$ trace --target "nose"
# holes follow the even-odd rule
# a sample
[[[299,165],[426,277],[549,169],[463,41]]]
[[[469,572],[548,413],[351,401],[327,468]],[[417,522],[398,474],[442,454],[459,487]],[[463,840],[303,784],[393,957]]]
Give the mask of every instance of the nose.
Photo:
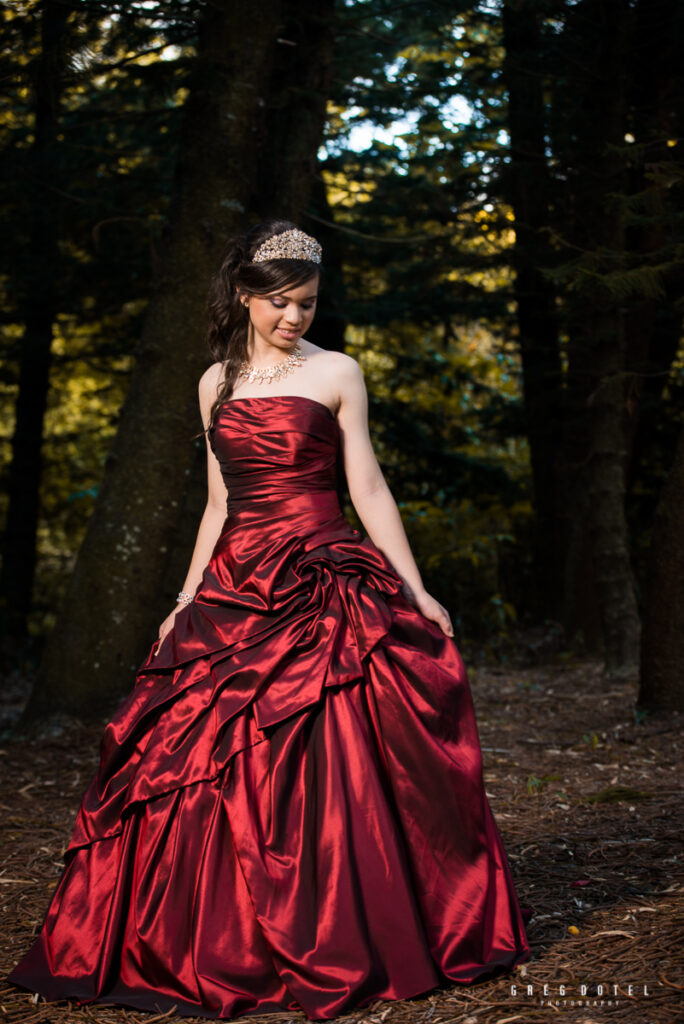
[[[285,313],[286,322],[296,326],[301,322],[301,312],[298,306],[287,306]]]

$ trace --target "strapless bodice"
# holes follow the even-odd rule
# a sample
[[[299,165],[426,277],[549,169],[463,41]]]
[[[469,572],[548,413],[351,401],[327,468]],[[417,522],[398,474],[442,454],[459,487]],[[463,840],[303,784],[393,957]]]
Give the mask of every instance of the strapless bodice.
[[[219,462],[228,493],[227,512],[233,524],[262,518],[315,512],[327,518],[341,513],[336,487],[336,471],[339,437],[337,420],[326,405],[316,400],[300,395],[267,395],[227,400],[220,408],[210,431],[210,444]]]

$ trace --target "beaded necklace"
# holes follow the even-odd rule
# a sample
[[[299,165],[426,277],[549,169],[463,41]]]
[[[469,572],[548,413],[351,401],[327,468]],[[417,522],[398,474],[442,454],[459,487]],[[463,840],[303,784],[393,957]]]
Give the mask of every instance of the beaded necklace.
[[[296,367],[302,364],[306,358],[298,340],[293,350],[285,359],[272,366],[264,368],[256,368],[246,361],[242,362],[237,376],[250,382],[265,383],[270,383],[294,371]]]

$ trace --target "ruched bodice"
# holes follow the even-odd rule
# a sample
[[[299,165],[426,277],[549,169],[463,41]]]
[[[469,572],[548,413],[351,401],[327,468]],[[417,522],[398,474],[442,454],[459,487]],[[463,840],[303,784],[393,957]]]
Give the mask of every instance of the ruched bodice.
[[[339,437],[337,420],[326,405],[308,397],[295,395],[271,395],[232,399],[221,405],[210,431],[210,442],[219,462],[228,493],[227,511],[232,523],[255,522],[259,517],[314,516],[316,521],[342,514],[336,490],[336,471]]]
[[[325,405],[302,395],[265,396],[230,400],[221,408],[209,437],[228,489],[227,515],[192,603],[179,609],[160,647],[155,641],[102,736],[99,766],[81,801],[59,880],[37,939],[7,980],[53,999],[117,1003],[152,1011],[225,1018],[263,1012],[304,1010],[310,1019],[327,1020],[376,999],[414,996],[449,980],[464,984],[529,958],[529,947],[506,856],[486,798],[478,734],[467,676],[454,641],[405,598],[402,579],[372,540],[351,527],[341,510],[335,486],[340,436],[336,419]]]

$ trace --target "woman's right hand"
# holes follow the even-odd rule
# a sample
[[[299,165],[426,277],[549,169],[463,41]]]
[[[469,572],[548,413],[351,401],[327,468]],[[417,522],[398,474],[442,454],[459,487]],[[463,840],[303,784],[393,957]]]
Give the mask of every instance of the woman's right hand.
[[[155,656],[158,654],[162,643],[166,635],[170,632],[173,627],[176,615],[184,605],[180,601],[161,624],[159,628],[158,639],[156,643],[154,652]]]

